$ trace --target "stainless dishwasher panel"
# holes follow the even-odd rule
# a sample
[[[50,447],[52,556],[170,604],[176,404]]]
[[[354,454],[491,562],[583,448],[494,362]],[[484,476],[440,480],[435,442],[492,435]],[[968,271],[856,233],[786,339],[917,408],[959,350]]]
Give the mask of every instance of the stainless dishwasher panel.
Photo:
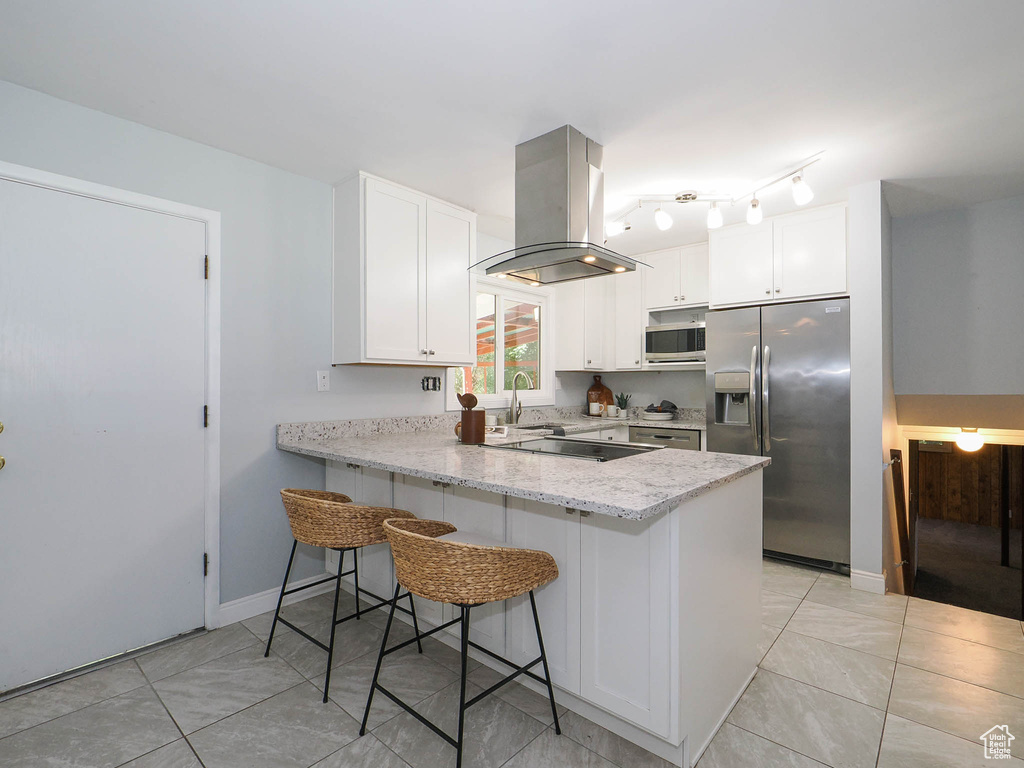
[[[671,448],[700,451],[700,430],[674,429],[669,429],[653,427],[643,427],[629,426],[629,443],[644,443],[663,446]]]

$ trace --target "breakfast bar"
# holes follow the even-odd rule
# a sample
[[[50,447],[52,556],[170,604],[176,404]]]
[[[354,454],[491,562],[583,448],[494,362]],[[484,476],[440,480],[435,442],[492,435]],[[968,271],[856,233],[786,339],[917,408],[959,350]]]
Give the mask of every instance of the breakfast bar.
[[[669,449],[648,450],[609,461],[587,461],[562,456],[496,449],[497,443],[547,438],[517,428],[485,445],[462,445],[450,430],[450,416],[278,425],[278,449],[326,460],[326,489],[341,492],[363,503],[395,507],[515,546],[550,552],[558,564],[559,578],[536,591],[557,702],[680,767],[694,764],[753,675],[757,661],[761,559],[762,458]],[[471,624],[473,639],[481,645],[522,664],[537,655],[529,601],[519,599],[478,608]],[[384,545],[364,551],[359,566],[360,584],[379,594],[391,594],[395,585],[389,549]],[[451,618],[451,607],[420,600],[416,605],[422,624],[436,625]]]

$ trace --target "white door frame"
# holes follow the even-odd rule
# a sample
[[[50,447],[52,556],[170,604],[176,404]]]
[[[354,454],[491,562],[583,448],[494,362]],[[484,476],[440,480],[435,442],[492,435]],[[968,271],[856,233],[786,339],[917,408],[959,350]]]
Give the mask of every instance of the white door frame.
[[[68,193],[135,208],[203,222],[206,229],[206,251],[209,261],[206,301],[206,403],[209,407],[209,425],[205,431],[205,470],[204,487],[205,509],[205,546],[209,559],[208,573],[204,581],[205,597],[205,626],[212,629],[219,626],[220,594],[219,574],[220,530],[220,427],[221,304],[220,283],[221,243],[221,213],[214,211],[0,161],[0,179]],[[203,266],[196,263],[195,268],[199,271]]]

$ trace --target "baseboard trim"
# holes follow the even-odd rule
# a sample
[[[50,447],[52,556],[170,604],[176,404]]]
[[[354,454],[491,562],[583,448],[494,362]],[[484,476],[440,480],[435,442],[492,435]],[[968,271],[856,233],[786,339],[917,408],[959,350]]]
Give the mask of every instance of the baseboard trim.
[[[863,591],[884,595],[886,591],[885,584],[885,578],[883,574],[864,571],[855,569],[851,569],[851,588]]]
[[[263,592],[220,604],[213,622],[208,622],[208,628],[212,629],[248,619],[275,609],[281,588],[273,588]],[[287,595],[282,604],[288,605],[332,590],[335,586],[331,581],[295,594]],[[289,589],[312,583],[331,575],[327,572],[289,583]]]

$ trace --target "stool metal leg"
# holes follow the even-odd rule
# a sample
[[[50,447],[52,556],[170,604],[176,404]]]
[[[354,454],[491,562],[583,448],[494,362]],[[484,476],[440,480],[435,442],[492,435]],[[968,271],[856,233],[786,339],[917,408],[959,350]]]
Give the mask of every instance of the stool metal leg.
[[[273,640],[284,596],[293,562],[297,546],[298,541],[293,541],[293,545],[286,570],[273,621],[265,652],[265,657],[269,656],[272,640]]]
[[[556,734],[561,734],[560,726],[553,692],[553,688],[545,650],[542,638],[540,622],[533,590],[530,590],[529,594],[534,620],[537,638],[549,696]]]
[[[464,733],[464,725],[466,706],[467,664],[468,658],[470,627],[470,606],[461,606],[461,673],[460,696],[457,744],[457,755],[456,768],[461,768],[462,764]]]
[[[416,612],[414,601],[412,593],[408,592],[405,594],[409,599],[412,618],[417,643],[418,651],[421,655],[423,652],[422,643],[420,637],[420,632]]]
[[[323,700],[323,704],[328,702],[334,651],[337,623],[338,603],[340,596],[343,568],[345,550],[340,550],[338,572],[336,580],[336,587],[334,596],[330,638],[328,650],[328,657]]]
[[[395,591],[391,603],[389,614],[376,665],[368,696],[367,702],[359,732],[360,736],[365,735],[369,715],[375,690],[377,686],[380,672],[391,627],[393,621],[400,589],[401,585],[396,583]]]
[[[357,621],[361,620],[361,614],[359,598],[360,593],[359,582],[359,565],[358,550],[353,550],[353,563],[354,565],[353,572],[355,591],[355,604],[356,612],[355,616]]]

